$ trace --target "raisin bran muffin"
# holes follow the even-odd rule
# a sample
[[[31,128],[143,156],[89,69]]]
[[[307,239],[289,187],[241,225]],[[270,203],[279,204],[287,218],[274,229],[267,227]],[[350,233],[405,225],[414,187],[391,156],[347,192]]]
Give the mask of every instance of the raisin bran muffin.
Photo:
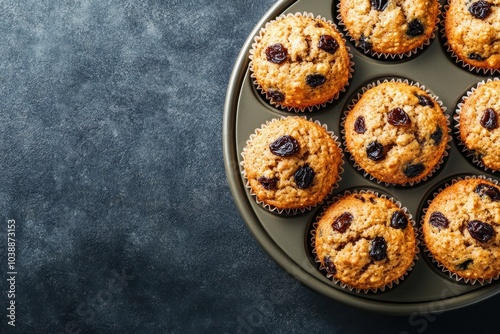
[[[453,275],[469,280],[488,280],[498,277],[500,270],[500,188],[495,183],[479,178],[470,178],[468,179],[461,179],[443,189],[432,201],[427,210],[422,223],[422,231],[425,245],[433,257]]]
[[[250,53],[250,68],[256,85],[266,96],[270,100],[271,104],[297,111],[301,111],[322,105],[335,99],[348,83],[351,76],[351,58],[343,38],[334,24],[319,17],[315,18],[310,15],[296,13],[278,17],[267,24],[256,38]]]
[[[460,141],[465,147],[467,151],[474,155],[476,160],[483,166],[497,171],[500,170],[500,130],[499,125],[500,103],[500,80],[492,80],[487,82],[478,84],[477,88],[471,92],[469,96],[466,96],[455,117],[459,130]]]
[[[419,182],[432,174],[442,161],[446,151],[448,139],[448,120],[439,103],[429,94],[421,88],[404,82],[391,81],[381,83],[367,90],[348,112],[344,122],[345,144],[356,166],[362,169],[380,182],[403,185]]]
[[[313,240],[313,245],[317,258],[321,265],[320,269],[325,269],[328,277],[332,277],[347,287],[359,290],[382,290],[398,282],[412,267],[416,258],[417,248],[417,240],[411,218],[407,213],[390,199],[367,192],[347,193],[328,207],[317,223]]]
[[[247,179],[252,194],[255,194],[257,201],[271,209],[286,210],[306,209],[320,203],[333,189],[339,179],[343,159],[341,151],[335,137],[319,124],[297,116],[292,116],[287,118],[275,119],[258,129],[248,142],[242,153],[243,159],[244,174]]]
[[[433,36],[437,26],[439,10],[439,4],[437,0],[403,0],[399,1],[391,0],[340,0],[339,9],[339,18],[356,45],[366,52],[370,51],[380,55],[400,55],[409,54],[424,46]]]
[[[500,41],[498,36],[500,35],[500,0],[479,1],[465,0],[450,0],[448,8],[445,15],[445,24],[444,33],[447,40],[447,44],[456,58],[470,67],[485,70],[500,70]]]

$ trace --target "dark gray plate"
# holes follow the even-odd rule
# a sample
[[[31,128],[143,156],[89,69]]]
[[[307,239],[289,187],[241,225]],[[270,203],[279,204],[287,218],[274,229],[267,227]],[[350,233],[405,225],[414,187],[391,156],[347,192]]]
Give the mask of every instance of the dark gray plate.
[[[247,226],[264,249],[276,262],[303,284],[337,301],[365,309],[395,315],[406,315],[416,312],[439,312],[463,307],[483,300],[500,292],[500,282],[482,285],[472,285],[452,280],[438,268],[421,251],[414,270],[398,285],[383,292],[365,294],[342,288],[326,278],[315,263],[311,254],[309,229],[320,207],[296,216],[279,215],[268,211],[257,204],[245,187],[239,166],[242,150],[249,136],[267,120],[293,114],[273,107],[266,102],[255,88],[250,78],[248,67],[249,62],[248,55],[254,37],[265,23],[284,13],[309,12],[336,22],[336,0],[283,0],[276,3],[258,23],[246,41],[237,59],[229,84],[225,104],[223,130],[223,145],[226,173],[233,197]],[[402,77],[423,85],[440,99],[447,109],[453,127],[452,115],[462,95],[472,86],[489,77],[469,71],[454,63],[447,53],[442,41],[438,34],[428,47],[409,59],[396,61],[375,59],[360,52],[349,42],[355,65],[355,71],[347,91],[340,96],[338,100],[316,111],[303,113],[308,117],[325,124],[340,137],[340,119],[352,96],[363,86],[380,78]],[[396,198],[409,210],[418,224],[422,209],[433,190],[456,176],[483,175],[495,179],[499,175],[495,173],[489,173],[472,163],[461,151],[454,139],[450,143],[449,155],[437,173],[424,182],[412,187],[389,187],[369,180],[354,168],[347,157],[339,188],[335,189],[335,194],[354,188],[371,189]]]

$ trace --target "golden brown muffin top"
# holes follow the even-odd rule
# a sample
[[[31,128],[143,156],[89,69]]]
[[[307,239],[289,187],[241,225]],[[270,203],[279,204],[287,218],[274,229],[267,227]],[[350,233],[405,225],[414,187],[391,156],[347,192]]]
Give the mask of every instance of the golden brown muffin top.
[[[455,273],[460,277],[471,279],[487,279],[500,275],[500,188],[493,182],[477,178],[472,178],[458,181],[442,190],[432,201],[425,215],[422,228],[425,244],[435,259],[445,266],[450,272]]]
[[[358,47],[382,54],[403,54],[412,51],[421,46],[430,39],[435,29],[439,10],[439,3],[435,0],[404,0],[400,1],[390,0],[380,0],[376,1],[366,0],[340,0],[340,15],[343,23]]]
[[[445,32],[448,44],[458,58],[467,64],[477,68],[492,69],[500,69],[500,41],[498,37],[500,34],[500,0],[477,1],[451,0],[445,16]]]
[[[495,170],[500,170],[500,124],[499,120],[500,110],[500,80],[494,80],[479,85],[465,100],[460,109],[459,116],[459,128],[461,141],[466,146],[468,150],[475,154],[485,167]]]
[[[318,259],[329,274],[350,287],[364,290],[381,288],[402,277],[408,270],[415,259],[416,247],[415,231],[405,211],[389,199],[378,196],[372,193],[354,193],[342,197],[330,206],[318,222],[315,234],[315,249]]]
[[[319,124],[297,116],[292,116],[285,118],[273,120],[256,131],[256,133],[248,142],[242,153],[245,174],[250,186],[258,201],[268,204],[280,209],[297,209],[304,208],[318,204],[330,193],[337,181],[341,170],[342,156],[340,149],[330,133]]]
[[[402,82],[384,82],[367,90],[348,113],[344,126],[346,146],[356,163],[363,170],[381,182],[397,184],[403,184],[420,181],[432,172],[441,160],[446,148],[448,137],[447,119],[442,109],[437,101],[421,88]]]
[[[302,110],[306,108],[320,105],[332,100],[342,91],[349,81],[351,69],[350,56],[346,48],[343,38],[334,25],[322,19],[297,14],[280,17],[266,25],[254,44],[251,53],[251,64],[252,74],[257,84],[270,99],[272,103],[280,106]]]

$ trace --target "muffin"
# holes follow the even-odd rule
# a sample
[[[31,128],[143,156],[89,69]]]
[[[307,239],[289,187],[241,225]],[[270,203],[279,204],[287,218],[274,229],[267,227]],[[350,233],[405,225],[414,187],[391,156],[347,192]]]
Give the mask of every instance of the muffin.
[[[498,277],[500,270],[500,189],[497,184],[487,180],[478,178],[469,178],[459,180],[441,190],[431,202],[425,214],[422,224],[422,231],[425,245],[432,257],[436,260],[452,275],[468,280],[477,281],[490,280]]]
[[[445,15],[445,24],[444,33],[447,40],[447,44],[457,61],[462,62],[471,68],[493,71],[500,69],[500,44],[498,40],[500,33],[500,2],[496,0],[485,1],[481,0],[480,1],[450,0],[448,8]]]
[[[499,126],[500,100],[500,80],[489,80],[491,81],[479,83],[476,89],[469,92],[470,95],[464,97],[463,103],[460,105],[456,115],[457,124],[459,131],[459,137],[467,152],[470,152],[474,157],[474,161],[485,167],[496,171],[500,170],[500,130]]]
[[[368,88],[347,112],[344,123],[345,145],[356,166],[380,182],[403,185],[415,183],[425,179],[433,173],[439,166],[446,152],[448,137],[448,121],[439,102],[423,89],[405,82],[395,81],[387,81]]]
[[[271,104],[291,110],[300,111],[310,110],[334,100],[344,90],[351,76],[351,58],[342,36],[333,23],[322,18],[298,13],[281,16],[270,22],[261,30],[260,35],[256,37],[250,53],[250,68],[257,88],[269,99]]]
[[[417,251],[417,240],[411,218],[404,209],[389,199],[370,192],[360,192],[356,193],[348,193],[331,204],[319,219],[314,234],[313,242],[317,260],[321,264],[320,269],[324,269],[329,277],[349,288],[360,290],[383,290],[397,282],[413,267]]]
[[[400,1],[388,0],[340,0],[339,7],[339,19],[346,29],[356,46],[367,52],[371,52],[377,55],[408,55],[427,44],[433,36],[437,26],[439,10],[439,4],[437,0],[404,0]]]
[[[304,210],[320,203],[333,189],[340,178],[341,168],[343,157],[335,136],[318,123],[296,116],[291,116],[285,118],[275,119],[258,129],[250,138],[242,152],[244,173],[251,191],[256,197],[257,202],[272,210]]]

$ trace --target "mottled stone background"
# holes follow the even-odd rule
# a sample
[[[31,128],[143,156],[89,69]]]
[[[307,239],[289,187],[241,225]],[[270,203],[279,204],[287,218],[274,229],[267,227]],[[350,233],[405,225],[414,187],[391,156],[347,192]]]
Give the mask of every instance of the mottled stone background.
[[[14,1],[0,0],[0,207],[1,333],[398,333],[481,332],[497,316],[498,297],[465,309],[434,315],[392,318],[357,310],[337,303],[301,285],[271,260],[249,233],[236,208],[227,185],[222,156],[222,120],[224,100],[229,77],[238,53],[250,31],[275,1],[113,0],[32,0]],[[7,220],[16,220],[16,328],[7,325]]]

